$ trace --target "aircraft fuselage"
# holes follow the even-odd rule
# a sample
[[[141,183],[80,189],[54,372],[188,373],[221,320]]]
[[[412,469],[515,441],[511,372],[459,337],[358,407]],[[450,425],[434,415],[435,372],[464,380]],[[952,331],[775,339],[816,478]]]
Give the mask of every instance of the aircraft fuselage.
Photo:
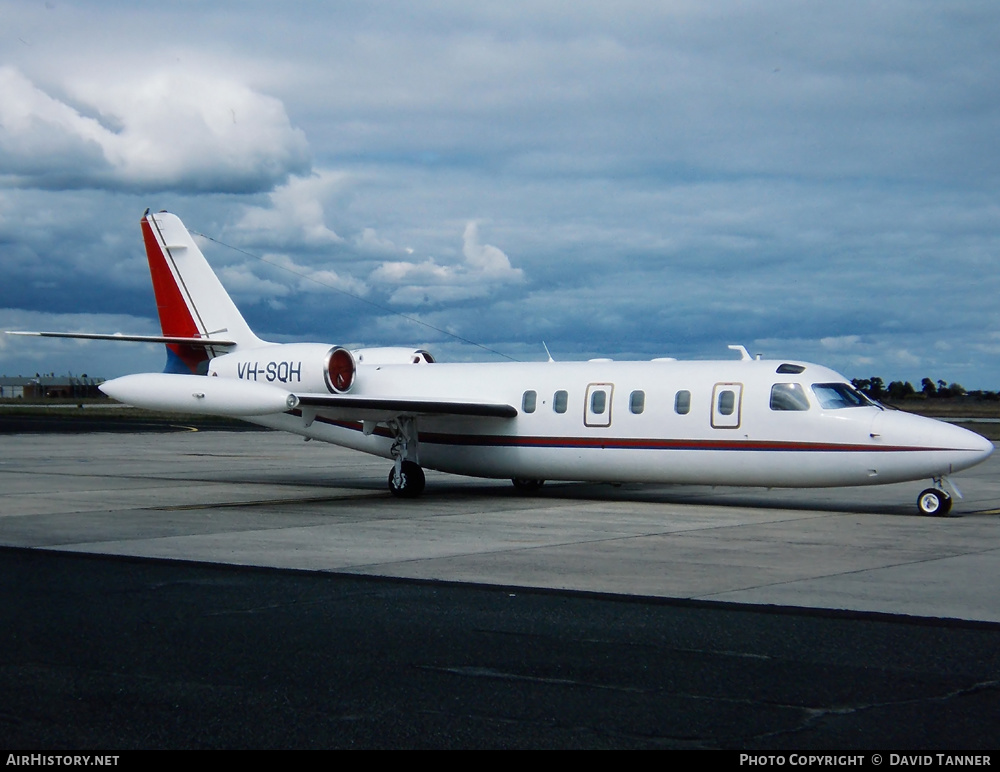
[[[471,400],[511,404],[518,410],[514,419],[419,415],[419,465],[441,471],[482,477],[792,487],[812,487],[878,484],[944,476],[981,462],[993,449],[992,443],[971,432],[946,423],[886,409],[866,401],[844,404],[833,386],[851,388],[842,376],[819,365],[774,361],[691,361],[459,364],[358,366],[352,396]],[[247,419],[259,424],[390,458],[394,435],[383,427],[358,422],[349,410],[324,409],[320,417],[300,408],[286,413]],[[802,372],[781,374],[776,369],[789,366]]]

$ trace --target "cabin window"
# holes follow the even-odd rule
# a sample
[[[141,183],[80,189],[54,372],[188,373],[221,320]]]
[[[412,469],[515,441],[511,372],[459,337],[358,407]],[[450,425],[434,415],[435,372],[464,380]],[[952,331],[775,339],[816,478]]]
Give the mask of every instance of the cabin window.
[[[676,413],[680,415],[687,415],[690,411],[690,400],[691,396],[690,391],[686,390],[676,392],[674,409]]]
[[[720,415],[729,416],[733,415],[735,408],[735,392],[727,389],[719,392],[718,399],[718,411]]]
[[[568,398],[568,393],[564,390],[560,390],[555,392],[553,399],[553,410],[557,413],[561,414],[567,412]]]
[[[810,406],[802,385],[797,383],[776,383],[771,387],[770,402],[770,409],[774,411],[808,411]]]
[[[536,410],[537,395],[535,390],[528,390],[524,392],[522,403],[522,410],[526,413],[532,413]]]
[[[874,405],[871,401],[847,383],[812,384],[812,390],[823,409],[838,409]]]
[[[634,414],[640,414],[644,412],[645,398],[645,393],[641,390],[636,390],[631,393],[630,398],[630,412]]]
[[[601,415],[605,412],[607,400],[607,392],[600,390],[596,390],[592,392],[591,401],[591,413],[595,415]]]

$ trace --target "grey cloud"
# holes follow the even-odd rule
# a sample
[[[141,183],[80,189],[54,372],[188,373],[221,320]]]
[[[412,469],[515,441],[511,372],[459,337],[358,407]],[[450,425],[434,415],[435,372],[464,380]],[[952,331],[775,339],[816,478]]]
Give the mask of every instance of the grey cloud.
[[[147,206],[174,210],[191,226],[256,254],[274,254],[307,272],[329,271],[338,287],[360,287],[382,306],[404,300],[437,326],[526,358],[543,355],[536,341],[544,338],[560,356],[726,356],[725,343],[745,343],[769,354],[825,361],[854,375],[908,376],[917,367],[968,386],[1000,386],[998,284],[998,101],[1000,9],[993,2],[697,3],[542,4],[390,3],[345,7],[282,8],[259,2],[199,7],[195,18],[184,6],[110,6],[85,1],[71,6],[11,6],[6,26],[26,42],[8,46],[6,59],[26,83],[33,129],[0,135],[0,262],[13,280],[29,277],[49,294],[27,290],[11,300],[32,307],[76,302],[93,311],[102,299],[128,314],[152,313],[134,219]],[[213,251],[264,334],[383,344],[426,341],[446,357],[482,354],[345,296],[313,292],[224,250]],[[480,244],[498,244],[524,281],[481,283],[460,238],[468,222],[482,222]],[[382,264],[395,265],[396,281],[376,283],[369,278]],[[171,118],[153,108],[169,103],[186,132],[167,131]],[[179,176],[159,167],[168,147]]]

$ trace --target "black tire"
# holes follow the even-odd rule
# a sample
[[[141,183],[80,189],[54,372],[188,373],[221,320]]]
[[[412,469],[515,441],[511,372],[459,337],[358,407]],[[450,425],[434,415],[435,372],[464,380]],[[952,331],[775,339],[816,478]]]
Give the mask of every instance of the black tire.
[[[520,478],[512,478],[512,484],[517,491],[524,493],[533,493],[538,491],[544,484],[545,480]]]
[[[952,504],[952,500],[950,496],[943,491],[934,488],[922,491],[918,497],[917,502],[917,506],[920,513],[927,516],[945,516],[950,512]]]
[[[425,485],[425,476],[421,466],[411,461],[403,461],[400,469],[401,483],[398,487],[395,480],[395,469],[390,470],[388,478],[388,486],[391,493],[395,496],[402,498],[416,498],[423,492]]]

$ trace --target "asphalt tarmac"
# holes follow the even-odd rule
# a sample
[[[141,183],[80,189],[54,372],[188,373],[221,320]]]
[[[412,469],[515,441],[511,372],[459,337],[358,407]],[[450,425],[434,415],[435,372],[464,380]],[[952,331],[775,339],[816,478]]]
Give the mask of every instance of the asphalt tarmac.
[[[23,749],[232,748],[507,748],[992,749],[997,743],[1000,623],[1000,464],[995,459],[956,478],[965,495],[951,518],[919,518],[913,504],[922,484],[824,491],[772,491],[661,486],[554,485],[527,499],[506,483],[429,474],[427,493],[418,502],[394,500],[385,490],[387,462],[282,435],[179,430],[173,433],[13,434],[0,437],[0,687],[0,747]]]

